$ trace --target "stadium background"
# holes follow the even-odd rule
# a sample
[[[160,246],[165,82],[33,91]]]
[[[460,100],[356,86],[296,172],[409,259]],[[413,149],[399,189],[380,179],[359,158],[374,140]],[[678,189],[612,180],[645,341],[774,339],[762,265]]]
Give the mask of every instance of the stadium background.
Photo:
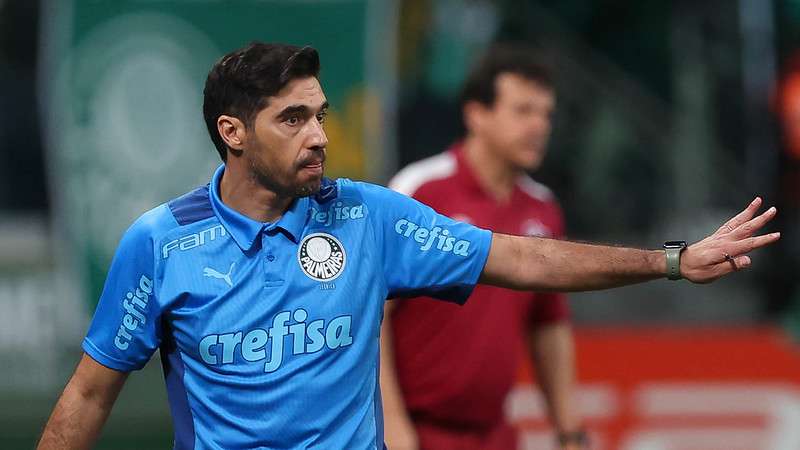
[[[221,54],[254,39],[310,44],[321,49],[324,87],[333,107],[329,125],[329,174],[385,182],[397,167],[441,150],[461,132],[455,100],[462,77],[474,57],[494,39],[521,41],[540,49],[556,68],[559,102],[550,154],[537,178],[553,188],[564,205],[570,238],[656,247],[667,238],[698,239],[758,193],[781,208],[778,223],[785,236],[777,247],[755,254],[756,269],[704,288],[662,281],[624,289],[572,295],[578,342],[581,408],[598,449],[800,449],[800,291],[797,283],[800,144],[792,139],[792,115],[800,64],[800,3],[796,0],[754,0],[689,2],[419,0],[191,1],[0,0],[0,360],[0,449],[30,448],[80,354],[79,346],[111,254],[122,231],[141,212],[206,180],[217,161],[200,116],[202,84],[210,64]],[[158,360],[130,378],[97,448],[169,448],[171,429]],[[539,398],[523,383],[509,400],[509,413],[525,427],[528,448],[550,447]]]

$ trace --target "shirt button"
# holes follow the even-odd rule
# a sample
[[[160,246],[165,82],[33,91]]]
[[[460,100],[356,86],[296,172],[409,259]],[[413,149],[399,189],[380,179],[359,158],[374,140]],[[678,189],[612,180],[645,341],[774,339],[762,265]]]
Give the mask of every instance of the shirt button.
[[[273,254],[269,254],[267,257],[267,260],[271,262],[275,260],[275,256]]]

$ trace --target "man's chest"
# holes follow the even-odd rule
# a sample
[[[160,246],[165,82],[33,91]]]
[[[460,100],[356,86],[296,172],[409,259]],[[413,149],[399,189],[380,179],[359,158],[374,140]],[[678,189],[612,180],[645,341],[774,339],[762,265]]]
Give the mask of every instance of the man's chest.
[[[377,334],[382,300],[375,273],[365,262],[370,260],[369,249],[357,230],[311,227],[295,242],[280,234],[265,237],[249,252],[243,252],[232,240],[221,239],[216,243],[182,254],[162,264],[160,300],[165,307],[165,330],[185,354],[212,371],[228,374],[241,373],[272,373],[290,364],[301,364],[312,355],[324,357],[327,353],[346,350],[360,339]]]

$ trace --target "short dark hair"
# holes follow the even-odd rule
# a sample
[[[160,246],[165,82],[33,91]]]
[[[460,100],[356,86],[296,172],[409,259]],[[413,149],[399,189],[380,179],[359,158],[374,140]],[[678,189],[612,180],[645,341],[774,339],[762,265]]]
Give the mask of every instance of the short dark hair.
[[[462,108],[469,102],[476,101],[487,106],[493,105],[496,98],[496,80],[500,75],[508,73],[518,75],[539,85],[548,90],[554,90],[554,81],[550,67],[545,62],[542,56],[532,49],[519,45],[503,43],[494,45],[478,60],[469,73],[461,93],[460,104]]]
[[[252,42],[251,44],[226,54],[214,64],[207,77],[204,90],[203,114],[211,139],[224,162],[227,158],[227,148],[217,128],[217,120],[220,115],[231,115],[243,121],[247,127],[251,127],[256,114],[268,105],[268,97],[275,95],[293,79],[318,76],[320,68],[318,51],[309,46],[301,47],[277,43]]]

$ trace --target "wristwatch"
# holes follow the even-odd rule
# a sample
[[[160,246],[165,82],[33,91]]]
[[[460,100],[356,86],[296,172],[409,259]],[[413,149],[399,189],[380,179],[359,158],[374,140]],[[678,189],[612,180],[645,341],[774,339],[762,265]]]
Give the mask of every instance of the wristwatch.
[[[667,278],[670,280],[680,280],[682,277],[680,270],[680,256],[682,251],[687,247],[687,243],[684,241],[668,241],[663,244],[666,256],[667,274]]]

